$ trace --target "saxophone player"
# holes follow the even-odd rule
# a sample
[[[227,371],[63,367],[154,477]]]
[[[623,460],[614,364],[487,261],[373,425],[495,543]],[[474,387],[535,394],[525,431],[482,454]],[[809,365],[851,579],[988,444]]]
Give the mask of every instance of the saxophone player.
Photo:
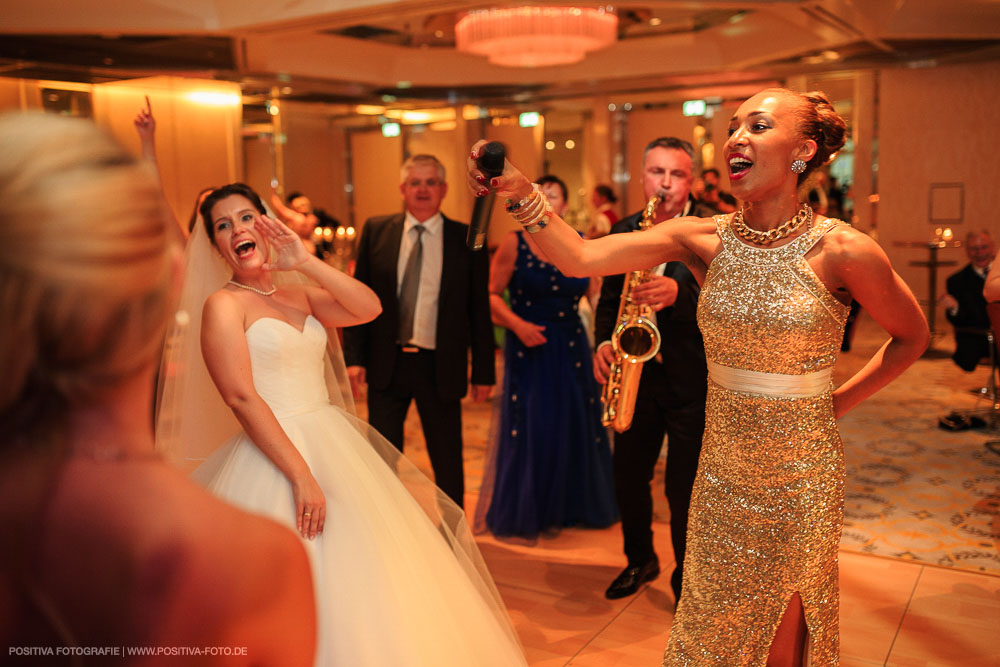
[[[680,596],[688,510],[704,430],[707,371],[702,338],[694,318],[700,289],[693,276],[680,261],[655,267],[649,280],[632,291],[635,301],[652,305],[662,340],[659,357],[646,363],[641,375],[631,428],[614,436],[614,478],[627,565],[605,592],[610,600],[634,594],[642,584],[659,576],[660,566],[653,544],[651,483],[665,434],[669,437],[665,481],[671,517],[671,539],[677,565],[670,580],[675,600]],[[708,217],[713,213],[691,198],[693,148],[687,141],[666,136],[650,142],[645,149],[641,174],[646,201],[659,193],[663,200],[655,210],[654,224],[668,224],[671,218],[690,215]],[[610,365],[616,359],[610,340],[616,323],[624,276],[620,275],[605,278],[596,312],[594,373],[600,383],[606,383]],[[612,234],[636,231],[642,211],[618,221],[611,230]]]

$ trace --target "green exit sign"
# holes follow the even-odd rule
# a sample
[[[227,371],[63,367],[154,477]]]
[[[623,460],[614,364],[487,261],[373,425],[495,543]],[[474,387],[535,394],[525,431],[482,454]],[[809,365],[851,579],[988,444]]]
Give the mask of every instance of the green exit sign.
[[[689,100],[683,102],[682,111],[684,116],[704,116],[706,109],[706,104],[705,100]]]

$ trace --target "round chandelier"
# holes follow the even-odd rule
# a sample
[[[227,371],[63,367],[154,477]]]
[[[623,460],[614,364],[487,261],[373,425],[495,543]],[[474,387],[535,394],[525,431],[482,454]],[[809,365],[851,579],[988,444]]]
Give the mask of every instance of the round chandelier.
[[[618,18],[612,10],[604,8],[552,7],[524,6],[520,7],[472,10],[462,16],[455,25],[456,46],[459,51],[486,56],[492,64],[511,67],[535,67],[570,64],[582,60],[589,51],[607,47],[616,41]]]

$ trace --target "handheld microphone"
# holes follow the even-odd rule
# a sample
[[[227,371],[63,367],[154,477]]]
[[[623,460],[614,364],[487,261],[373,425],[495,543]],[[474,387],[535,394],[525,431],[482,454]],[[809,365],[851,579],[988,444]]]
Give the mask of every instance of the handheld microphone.
[[[476,198],[471,218],[467,239],[467,247],[472,250],[480,250],[485,243],[490,219],[496,194],[490,190],[489,194]],[[502,175],[506,154],[504,145],[498,142],[490,142],[483,147],[477,161],[478,168],[489,179]]]

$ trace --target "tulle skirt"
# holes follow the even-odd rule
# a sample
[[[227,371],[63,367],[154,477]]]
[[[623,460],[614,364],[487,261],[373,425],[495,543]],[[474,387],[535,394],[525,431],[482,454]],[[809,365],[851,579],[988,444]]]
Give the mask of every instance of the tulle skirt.
[[[326,405],[293,415],[279,416],[281,426],[303,456],[326,496],[327,516],[324,532],[314,540],[304,540],[312,566],[319,621],[317,665],[350,667],[402,665],[426,666],[525,665],[524,657],[502,603],[471,536],[463,513],[371,427],[337,407]],[[263,514],[295,529],[294,502],[289,481],[245,434],[238,435],[218,451],[192,475],[215,494],[248,511]]]

